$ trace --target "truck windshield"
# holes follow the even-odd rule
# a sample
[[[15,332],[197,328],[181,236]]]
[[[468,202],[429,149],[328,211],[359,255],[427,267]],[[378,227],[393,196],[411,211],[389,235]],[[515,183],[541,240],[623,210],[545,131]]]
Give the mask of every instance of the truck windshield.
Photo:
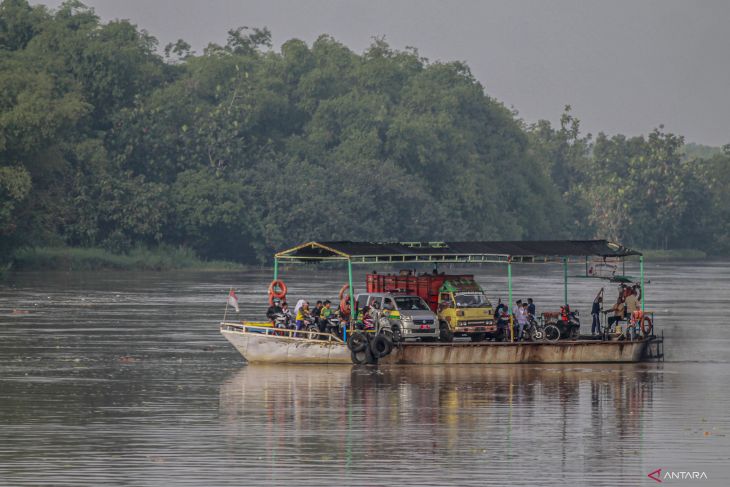
[[[457,307],[486,307],[491,306],[489,301],[484,294],[476,293],[457,293],[455,297]]]
[[[397,305],[399,310],[429,310],[429,308],[425,302],[419,297],[415,296],[405,296],[401,297],[395,297],[395,301]]]

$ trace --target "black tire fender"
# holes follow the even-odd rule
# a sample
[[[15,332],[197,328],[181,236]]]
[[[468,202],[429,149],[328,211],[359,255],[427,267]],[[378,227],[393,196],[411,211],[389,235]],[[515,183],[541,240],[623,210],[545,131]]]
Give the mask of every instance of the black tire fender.
[[[393,343],[386,336],[382,334],[377,334],[373,339],[370,345],[370,350],[374,357],[379,359],[385,357],[391,352],[393,347]]]
[[[353,332],[348,338],[347,343],[349,349],[354,353],[365,351],[368,346],[369,341],[367,336],[361,332]]]
[[[361,365],[365,364],[369,362],[369,354],[367,350],[363,350],[356,352],[351,350],[351,357],[352,363],[357,365]]]

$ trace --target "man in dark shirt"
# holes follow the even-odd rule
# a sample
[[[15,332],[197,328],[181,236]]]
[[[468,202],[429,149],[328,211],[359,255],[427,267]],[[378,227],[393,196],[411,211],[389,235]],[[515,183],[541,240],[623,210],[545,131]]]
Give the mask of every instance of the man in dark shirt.
[[[603,301],[603,294],[604,290],[602,287],[596,296],[593,302],[592,307],[591,313],[592,317],[592,335],[600,334],[600,319],[601,305]]]
[[[323,303],[320,299],[316,303],[315,307],[311,310],[311,314],[314,320],[314,322],[319,328],[320,332],[324,332],[326,324],[324,322],[321,318],[321,312],[323,308]]]
[[[528,298],[527,303],[528,301],[528,307],[527,305],[528,310],[528,314],[534,319],[536,316],[536,307],[534,303],[532,298]]]
[[[272,324],[275,324],[275,318],[277,314],[283,314],[281,306],[281,302],[279,298],[274,298],[271,306],[267,309],[266,316],[270,320]]]

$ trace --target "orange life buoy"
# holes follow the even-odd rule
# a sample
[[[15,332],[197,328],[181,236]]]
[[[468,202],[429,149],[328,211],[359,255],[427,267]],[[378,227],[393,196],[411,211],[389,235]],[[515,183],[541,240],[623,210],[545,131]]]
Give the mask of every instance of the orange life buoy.
[[[270,301],[272,300],[271,297],[282,299],[286,298],[287,291],[287,287],[285,283],[281,280],[273,280],[270,284],[268,289],[268,293],[270,297]]]
[[[653,330],[653,324],[652,320],[648,315],[644,315],[642,320],[641,321],[641,327],[642,333],[646,336],[650,335],[650,334]]]
[[[349,293],[349,284],[344,284],[346,285],[343,285],[339,292],[339,297],[340,301],[342,301],[347,293],[348,295]]]

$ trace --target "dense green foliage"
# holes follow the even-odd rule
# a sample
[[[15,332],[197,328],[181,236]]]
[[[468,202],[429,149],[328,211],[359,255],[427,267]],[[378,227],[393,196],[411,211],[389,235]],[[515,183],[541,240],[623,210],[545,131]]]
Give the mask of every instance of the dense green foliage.
[[[100,22],[91,10],[73,0],[54,11],[19,0],[4,0],[0,5],[0,250],[7,259],[15,247],[43,245],[100,246],[121,254],[142,246],[170,245],[192,249],[202,257],[254,262],[265,260],[274,249],[309,239],[430,240],[577,238],[607,237],[646,248],[697,247],[713,252],[730,252],[730,210],[721,190],[730,183],[730,151],[709,153],[703,158],[683,154],[683,138],[657,130],[646,137],[582,136],[578,121],[567,109],[558,128],[544,121],[528,126],[486,93],[463,63],[429,63],[414,50],[396,51],[378,39],[360,56],[325,34],[310,46],[293,38],[274,52],[267,29],[233,29],[225,46],[210,44],[202,55],[194,55],[184,40],[168,46],[160,56],[155,39],[126,21]]]

